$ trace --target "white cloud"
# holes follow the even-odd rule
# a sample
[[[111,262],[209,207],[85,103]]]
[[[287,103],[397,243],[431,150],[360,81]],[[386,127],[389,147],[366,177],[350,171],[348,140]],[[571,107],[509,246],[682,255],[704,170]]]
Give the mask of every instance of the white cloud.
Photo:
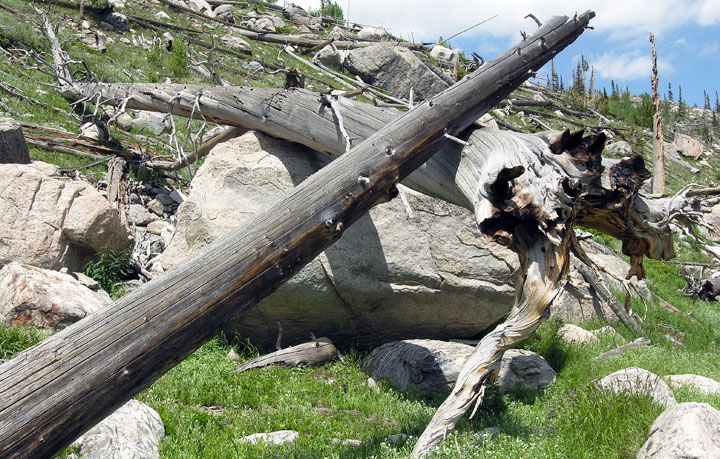
[[[713,25],[720,22],[720,2],[717,0],[704,0],[701,5],[697,20],[700,25]]]
[[[716,39],[712,42],[703,44],[699,53],[698,54],[699,57],[708,57],[717,54],[720,49],[720,44]]]
[[[629,81],[647,78],[649,79],[651,70],[651,57],[634,52],[621,54],[607,53],[607,52],[598,58],[591,58],[590,61],[600,76],[604,78],[622,81]],[[659,71],[664,75],[668,75],[672,73],[673,68],[670,62],[660,59],[658,63]]]
[[[483,19],[498,15],[495,19],[465,34],[466,37],[489,35],[495,37],[506,37],[514,41],[520,38],[520,30],[531,31],[536,25],[529,19],[523,19],[526,14],[533,13],[541,20],[557,14],[572,15],[592,8],[598,15],[591,23],[600,33],[607,33],[614,39],[625,41],[630,38],[640,38],[647,40],[648,31],[652,31],[658,34],[691,23],[713,23],[720,20],[720,1],[716,0],[584,0],[568,4],[567,0],[520,0],[493,2],[472,2],[465,0],[446,0],[440,3],[435,0],[349,0],[350,19],[356,22],[374,25],[383,25],[399,35],[408,38],[412,35],[417,39],[433,41],[440,35],[447,37]],[[321,0],[294,0],[299,6],[318,8]],[[343,9],[347,10],[348,0],[336,0]]]

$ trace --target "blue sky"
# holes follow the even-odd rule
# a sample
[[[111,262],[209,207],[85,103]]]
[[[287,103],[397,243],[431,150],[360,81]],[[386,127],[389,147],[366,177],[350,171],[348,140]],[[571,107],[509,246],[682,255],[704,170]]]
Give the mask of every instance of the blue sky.
[[[524,19],[525,14],[534,13],[540,20],[558,14],[570,15],[590,9],[598,14],[591,23],[595,30],[589,30],[555,59],[556,70],[568,81],[581,54],[595,68],[595,84],[597,88],[607,87],[609,93],[611,80],[637,94],[650,91],[651,54],[649,32],[655,33],[660,71],[660,93],[667,93],[668,82],[672,83],[674,96],[678,98],[678,86],[682,86],[683,100],[703,106],[703,90],[707,90],[714,105],[716,91],[720,92],[720,0],[592,0],[569,2],[565,0],[509,0],[498,2],[484,2],[464,0],[336,0],[346,13],[349,5],[351,21],[359,23],[384,26],[397,35],[424,41],[437,41],[440,36],[447,37],[484,19],[497,17],[451,41],[452,46],[463,50],[469,55],[473,50],[489,61],[521,39],[520,30],[531,32],[537,25],[530,19]],[[320,0],[294,0],[301,7],[319,8]],[[542,69],[537,75],[549,74],[549,69]]]

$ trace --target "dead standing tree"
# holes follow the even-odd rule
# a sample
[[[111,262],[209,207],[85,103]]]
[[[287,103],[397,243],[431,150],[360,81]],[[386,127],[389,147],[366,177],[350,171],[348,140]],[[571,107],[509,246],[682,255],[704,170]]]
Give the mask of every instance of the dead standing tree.
[[[337,160],[299,185],[293,193],[255,220],[210,245],[183,264],[104,309],[27,350],[0,367],[0,441],[3,457],[48,456],[56,453],[135,394],[144,389],[215,334],[222,325],[270,293],[335,240],[372,206],[393,196],[396,185],[452,137],[460,133],[584,31],[593,15],[592,11],[569,20],[564,17],[550,19],[536,33],[450,89],[430,99],[384,127]],[[503,159],[485,177],[485,186],[478,190],[477,199],[492,199],[485,212],[496,208],[500,215],[483,231],[521,251],[521,256],[533,261],[526,265],[532,269],[544,243],[529,240],[528,235],[552,235],[550,245],[568,240],[567,234],[543,227],[549,223],[532,201],[519,200],[519,214],[502,204],[513,205],[511,183],[523,170],[522,143],[514,144],[518,149],[509,172],[502,167]],[[557,162],[573,162],[572,157],[559,152]],[[520,218],[518,228],[500,228]]]
[[[658,79],[657,56],[653,32],[649,35],[652,51],[652,72],[651,81],[653,104],[655,112],[653,118],[653,168],[652,189],[653,193],[661,194],[665,194],[665,175],[664,152],[664,140],[662,122],[662,115],[660,98],[658,92]]]

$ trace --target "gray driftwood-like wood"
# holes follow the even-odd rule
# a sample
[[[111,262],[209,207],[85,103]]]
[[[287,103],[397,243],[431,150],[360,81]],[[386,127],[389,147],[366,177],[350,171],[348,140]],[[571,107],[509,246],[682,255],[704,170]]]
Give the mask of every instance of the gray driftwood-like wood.
[[[297,186],[293,193],[254,220],[204,248],[181,265],[126,296],[106,308],[61,331],[0,366],[0,442],[3,457],[46,457],[58,453],[78,436],[157,379],[219,331],[220,327],[273,291],[342,235],[343,231],[376,204],[394,196],[397,184],[447,141],[445,133],[456,136],[583,32],[590,16],[586,14],[575,19],[554,18],[521,43],[453,87],[413,108],[404,116],[397,118],[335,161]],[[504,174],[498,190],[491,186],[489,192],[502,192]]]
[[[645,346],[650,346],[651,342],[648,338],[642,337],[631,342],[596,356],[593,360],[606,360],[612,357],[621,355],[630,350]]]
[[[664,149],[664,139],[662,123],[662,113],[660,99],[658,92],[658,73],[656,48],[654,38],[652,31],[649,35],[652,51],[652,71],[651,82],[653,103],[655,111],[653,118],[653,170],[652,189],[653,193],[661,194],[665,194],[665,172]]]
[[[337,350],[331,340],[325,336],[312,341],[276,351],[262,356],[245,363],[238,366],[236,370],[241,372],[256,368],[260,368],[271,365],[278,365],[290,367],[313,365],[330,361],[337,357]]]
[[[485,236],[509,247],[519,254],[525,276],[520,285],[519,299],[507,321],[486,337],[469,360],[453,393],[443,405],[416,446],[415,455],[424,455],[451,430],[459,418],[472,404],[481,401],[483,383],[495,368],[504,351],[533,334],[546,315],[547,309],[564,279],[571,234],[568,229],[577,224],[600,230],[622,241],[624,253],[631,257],[632,275],[643,276],[642,257],[666,259],[674,256],[668,216],[683,208],[684,199],[645,197],[637,193],[639,185],[650,176],[639,157],[622,161],[602,159],[605,135],[584,137],[582,132],[548,132],[534,135],[484,129],[473,127],[459,135],[461,142],[447,143],[425,164],[407,178],[403,183],[418,190],[470,209]],[[128,107],[165,111],[188,116],[194,100],[199,96],[204,116],[220,123],[255,129],[337,156],[345,152],[346,138],[340,126],[339,116],[353,146],[398,116],[396,112],[341,99],[333,106],[323,106],[320,95],[302,90],[285,91],[241,88],[212,88],[133,85],[77,85],[65,92],[69,97],[86,97],[99,93],[111,103],[127,102]],[[577,21],[587,21],[590,15],[580,15]]]

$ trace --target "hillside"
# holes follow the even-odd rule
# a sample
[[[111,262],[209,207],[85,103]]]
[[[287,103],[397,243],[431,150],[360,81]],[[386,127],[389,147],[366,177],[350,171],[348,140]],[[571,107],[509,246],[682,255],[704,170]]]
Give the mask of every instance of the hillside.
[[[384,29],[352,24],[265,2],[138,0],[87,1],[53,0],[40,1],[2,0],[0,7],[0,116],[20,121],[33,160],[57,165],[63,175],[97,189],[110,200],[116,186],[111,173],[118,156],[127,162],[120,193],[135,240],[131,250],[107,250],[106,259],[121,260],[126,270],[110,271],[104,261],[84,268],[116,300],[178,262],[169,262],[172,236],[183,217],[178,209],[192,194],[210,151],[218,153],[224,127],[198,116],[195,120],[172,114],[112,107],[98,95],[75,101],[60,95],[41,9],[57,29],[58,41],[76,77],[86,82],[171,85],[240,86],[255,88],[299,87],[402,112],[448,87],[482,64],[480,56],[466,56],[433,44],[413,43],[389,35]],[[695,283],[711,277],[718,267],[713,233],[706,228],[690,231],[678,227],[674,238],[678,257],[670,262],[645,259],[647,291],[626,298],[622,281],[611,285],[614,294],[641,326],[641,335],[608,316],[575,321],[586,329],[615,328],[580,346],[557,335],[564,319],[555,315],[521,348],[541,354],[557,374],[557,381],[544,390],[520,389],[504,392],[491,384],[474,418],[461,420],[451,439],[444,441],[432,457],[634,457],[646,441],[651,425],[664,410],[650,396],[602,392],[593,382],[627,367],[641,367],[659,376],[697,374],[720,381],[716,302],[699,300]],[[369,381],[362,360],[379,339],[337,338],[343,359],[312,367],[290,368],[271,367],[237,374],[235,357],[247,362],[282,340],[274,319],[259,314],[270,324],[268,332],[250,322],[258,339],[220,335],[191,355],[137,397],[160,414],[167,435],[159,447],[160,457],[406,457],[446,394],[424,396],[399,390],[386,381]],[[647,96],[574,87],[562,90],[539,74],[477,121],[485,127],[528,133],[583,129],[608,136],[603,156],[618,159],[638,154],[652,164],[651,107]],[[668,194],[674,194],[690,184],[711,188],[720,183],[720,113],[667,101],[663,103]],[[461,208],[429,201],[408,190],[396,210],[428,214],[438,224],[470,218]],[[1,330],[0,358],[8,359],[48,334],[31,328],[7,327]],[[278,189],[301,180],[328,158],[293,144],[309,154],[301,172],[260,178]],[[516,267],[505,252],[462,240],[461,249],[441,247],[452,255],[470,247],[493,254],[498,279],[510,279]],[[594,231],[584,236],[596,252],[628,262],[618,240]],[[300,432],[296,442],[279,445],[241,441],[250,434],[287,429]],[[705,402],[720,409],[720,394],[704,394],[686,387],[673,390],[678,402]],[[388,263],[384,277],[395,268],[405,277],[405,290],[420,289],[405,264],[422,264],[412,259]],[[643,335],[652,342],[606,360],[595,357]],[[259,174],[251,163],[266,161],[261,150],[238,166],[223,158],[213,175],[233,167]],[[423,277],[445,277],[443,294],[471,291],[469,286],[439,270]],[[249,194],[259,185],[225,177],[252,204],[266,198]],[[464,265],[452,268],[477,285],[503,282],[481,278]],[[497,303],[511,302],[514,290],[505,284],[490,293]],[[138,224],[128,210],[134,204],[159,225]],[[229,145],[272,144],[270,138],[243,136]],[[286,324],[284,346],[300,340]],[[321,287],[342,298],[340,281]],[[697,209],[709,212],[715,201],[696,202]],[[368,58],[373,45],[394,43]],[[212,190],[206,201],[231,199]],[[420,225],[431,244],[435,233]],[[478,340],[485,332],[458,338]],[[469,239],[480,234],[456,230]],[[340,271],[323,276],[341,278]]]

